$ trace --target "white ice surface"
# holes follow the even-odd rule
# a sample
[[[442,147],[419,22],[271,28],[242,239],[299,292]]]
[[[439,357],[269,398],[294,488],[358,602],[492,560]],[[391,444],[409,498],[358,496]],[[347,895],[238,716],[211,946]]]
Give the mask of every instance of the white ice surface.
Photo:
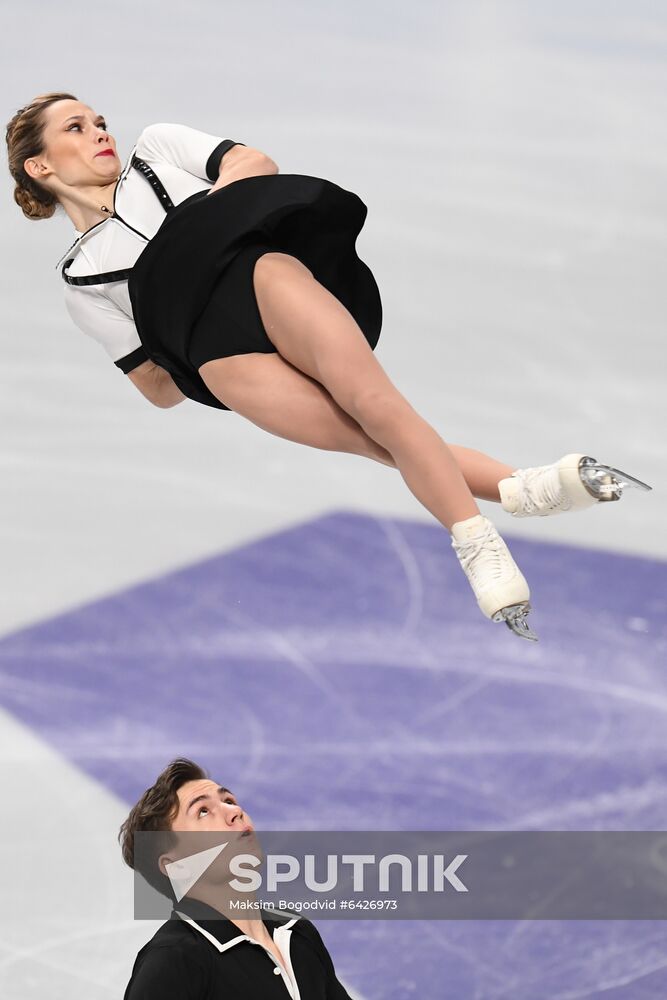
[[[0,840],[2,855],[2,913],[0,943],[0,994],[6,1000],[47,997],[51,1000],[67,1000],[84,996],[100,1000],[117,998],[128,981],[135,953],[152,935],[160,922],[133,920],[133,885],[131,872],[123,865],[115,838],[119,827],[128,812],[126,805],[55,753],[29,730],[4,712],[0,712],[0,769],[3,804]]]
[[[245,141],[269,152],[284,171],[324,175],[359,193],[370,209],[358,250],[377,275],[386,317],[377,356],[403,393],[450,441],[469,444],[518,464],[539,464],[574,449],[588,451],[652,482],[656,491],[578,517],[516,523],[501,515],[497,523],[509,533],[665,557],[662,498],[667,484],[665,364],[667,169],[667,8],[651,2],[426,0],[413,4],[247,0],[243,4],[192,2],[43,3],[27,0],[0,12],[0,104],[5,121],[36,93],[67,88],[105,113],[124,155],[148,121],[175,120]],[[170,411],[155,410],[67,319],[56,261],[73,237],[69,219],[30,224],[14,205],[8,175],[0,208],[0,428],[0,634],[327,510],[343,507],[431,520],[395,472],[358,458],[309,450],[268,435],[236,416],[185,403]],[[125,808],[6,716],[0,716],[3,815],[2,839],[19,862],[2,876],[12,907],[2,909],[0,983],[7,998],[110,997],[147,930],[129,921],[129,881],[119,877],[113,837]],[[88,875],[52,866],[58,843],[72,834],[91,844],[77,861]],[[109,877],[95,922],[75,916],[86,882]],[[53,841],[32,835],[34,790],[42,807],[36,825],[53,829]],[[37,908],[25,890],[45,893]]]
[[[2,105],[5,120],[35,93],[66,86],[105,113],[124,156],[144,123],[173,119],[242,139],[271,153],[283,171],[325,175],[359,193],[370,209],[358,249],[378,277],[386,315],[376,355],[412,404],[450,440],[480,448],[518,465],[540,464],[571,450],[584,450],[651,481],[653,495],[634,494],[612,509],[538,523],[497,519],[506,532],[663,556],[667,551],[661,516],[667,466],[660,428],[665,427],[664,325],[667,303],[667,166],[665,37],[667,13],[652,3],[495,3],[341,4],[175,4],[44,5],[27,0],[21,17],[40,21],[27,60],[3,14]],[[186,402],[168,412],[152,408],[99,350],[72,326],[64,311],[60,276],[52,266],[72,239],[68,218],[29,223],[13,204],[9,177],[0,209],[0,294],[2,302],[0,393],[2,496],[0,539],[5,580],[0,599],[0,627],[3,631],[318,513],[341,506],[432,520],[393,471],[356,457],[321,452],[272,437],[236,416]]]

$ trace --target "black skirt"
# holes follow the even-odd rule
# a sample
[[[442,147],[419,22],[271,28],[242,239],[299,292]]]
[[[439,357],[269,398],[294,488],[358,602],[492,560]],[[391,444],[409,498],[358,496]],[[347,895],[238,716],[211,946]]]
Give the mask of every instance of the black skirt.
[[[255,261],[265,252],[280,251],[297,257],[352,314],[373,350],[379,340],[382,318],[381,296],[371,271],[355,252],[355,241],[364,224],[368,209],[358,196],[326,180],[303,175],[278,174],[241,179],[211,193],[201,190],[169,211],[161,227],[142,252],[129,275],[128,288],[138,334],[149,357],[170,373],[185,396],[215,408],[229,409],[210,392],[197,371],[207,360],[257,351],[267,353],[277,351],[264,330],[252,283]]]

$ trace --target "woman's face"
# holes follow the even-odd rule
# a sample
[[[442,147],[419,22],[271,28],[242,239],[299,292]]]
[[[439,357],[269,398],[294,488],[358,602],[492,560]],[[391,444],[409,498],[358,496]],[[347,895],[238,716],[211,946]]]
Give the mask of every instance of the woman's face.
[[[120,167],[115,141],[107,130],[104,116],[96,115],[93,109],[79,101],[66,99],[54,102],[44,111],[44,152],[25,161],[25,168],[29,175],[57,191],[63,185],[70,187],[99,184],[109,184],[119,175]],[[61,183],[48,183],[56,180]]]

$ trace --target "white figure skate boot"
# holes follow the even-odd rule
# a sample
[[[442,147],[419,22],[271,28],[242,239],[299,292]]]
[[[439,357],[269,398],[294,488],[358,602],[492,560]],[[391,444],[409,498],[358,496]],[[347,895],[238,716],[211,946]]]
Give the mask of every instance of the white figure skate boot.
[[[502,480],[498,483],[502,507],[515,517],[544,516],[585,508],[600,502],[619,500],[624,488],[630,486],[646,491],[652,490],[650,486],[614,468],[599,463],[589,456],[581,454],[568,454],[552,465],[516,470],[512,476]]]
[[[505,543],[492,523],[483,515],[477,515],[452,525],[452,546],[471,585],[482,613],[495,621],[504,621],[514,633],[535,642],[537,638],[525,619],[530,609],[528,584],[515,563]]]

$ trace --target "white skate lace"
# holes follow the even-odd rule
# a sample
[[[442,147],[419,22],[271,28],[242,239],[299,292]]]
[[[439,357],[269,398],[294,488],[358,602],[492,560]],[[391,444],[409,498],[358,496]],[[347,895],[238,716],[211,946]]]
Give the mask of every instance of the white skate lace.
[[[558,467],[555,465],[515,471],[514,476],[521,483],[521,508],[522,512],[529,515],[539,511],[549,511],[553,510],[566,511],[571,505],[561,486]]]
[[[453,547],[464,571],[467,575],[473,588],[477,590],[503,578],[509,568],[514,568],[508,558],[509,554],[505,544],[492,523],[488,523],[481,534],[463,542],[452,541]]]

